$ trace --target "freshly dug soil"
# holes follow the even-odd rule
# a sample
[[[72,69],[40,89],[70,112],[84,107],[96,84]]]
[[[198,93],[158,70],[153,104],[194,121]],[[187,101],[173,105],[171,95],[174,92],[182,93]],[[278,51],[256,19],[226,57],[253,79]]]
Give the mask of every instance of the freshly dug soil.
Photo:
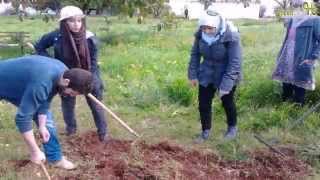
[[[303,179],[310,174],[310,167],[304,162],[296,158],[294,150],[287,148],[281,148],[281,152],[287,156],[282,157],[267,150],[258,150],[248,153],[249,159],[245,161],[227,161],[222,159],[213,153],[206,153],[195,150],[187,150],[181,146],[166,141],[155,144],[148,144],[143,141],[128,141],[111,139],[106,143],[99,142],[95,132],[89,132],[78,137],[74,137],[64,142],[63,148],[68,150],[65,154],[71,159],[77,162],[78,166],[77,170],[71,171],[58,170],[52,167],[48,168],[50,174],[53,179],[76,179],[137,180],[169,180],[167,179],[183,180],[187,179],[194,180],[222,180],[226,179],[249,180],[254,180],[263,179],[274,180]],[[42,170],[27,161],[15,161],[14,166],[17,171],[29,171],[31,166],[38,169],[38,173]],[[44,174],[40,177],[44,178]]]

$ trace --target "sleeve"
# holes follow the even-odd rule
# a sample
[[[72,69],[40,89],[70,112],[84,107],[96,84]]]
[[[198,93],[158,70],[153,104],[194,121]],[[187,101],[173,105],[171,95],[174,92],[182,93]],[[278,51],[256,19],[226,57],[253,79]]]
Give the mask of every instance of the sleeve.
[[[311,59],[314,60],[318,59],[320,56],[320,19],[318,18],[317,17],[314,23],[314,35],[313,33],[315,41],[314,41],[311,57]]]
[[[223,91],[230,92],[235,84],[237,79],[240,77],[241,71],[242,55],[240,42],[240,38],[239,33],[236,33],[236,40],[235,40],[228,42],[228,55],[229,61],[222,79],[219,89]]]
[[[31,130],[32,128],[32,120],[33,116],[37,113],[42,114],[46,114],[48,110],[50,102],[48,100],[48,94],[44,86],[29,86],[25,91],[22,98],[15,118],[16,124],[20,132],[23,133]]]
[[[94,73],[97,71],[98,67],[98,41],[96,37],[95,36],[93,37],[89,37],[91,38],[87,39],[89,51],[90,52],[91,66],[91,72]]]
[[[56,37],[56,33],[55,31],[44,35],[36,42],[35,47],[34,45],[37,54],[40,55],[48,57],[50,57],[50,56],[47,50],[49,48],[54,45],[54,40]]]
[[[193,80],[198,78],[198,73],[200,64],[201,56],[199,48],[199,39],[197,38],[195,38],[191,51],[190,59],[188,69],[188,78],[189,80]]]

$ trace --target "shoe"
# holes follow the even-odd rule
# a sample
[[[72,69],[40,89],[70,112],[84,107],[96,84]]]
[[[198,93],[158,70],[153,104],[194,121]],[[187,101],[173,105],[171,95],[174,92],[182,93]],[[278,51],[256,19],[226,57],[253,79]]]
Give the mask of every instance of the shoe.
[[[99,134],[98,137],[100,142],[107,142],[108,140],[108,136],[104,134]]]
[[[73,130],[66,130],[66,134],[67,136],[71,136],[75,134],[76,134],[76,129],[71,129]]]
[[[228,129],[224,136],[225,141],[226,140],[230,140],[236,138],[237,134],[237,127],[233,126],[229,127],[228,128]]]
[[[203,139],[207,140],[209,138],[210,134],[210,129],[206,129],[208,130],[204,130],[202,133],[202,135]]]
[[[61,160],[53,164],[53,166],[59,168],[67,170],[72,170],[76,168],[76,165],[72,163],[72,162],[68,160],[63,156]]]
[[[210,129],[209,129],[202,131],[202,133],[195,139],[195,143],[200,144],[198,143],[203,143],[205,141],[209,139],[210,133]]]

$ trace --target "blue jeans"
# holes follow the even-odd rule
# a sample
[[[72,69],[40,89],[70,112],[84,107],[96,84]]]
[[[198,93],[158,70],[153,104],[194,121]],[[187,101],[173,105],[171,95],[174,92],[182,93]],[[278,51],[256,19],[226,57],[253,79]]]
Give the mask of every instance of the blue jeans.
[[[47,113],[47,117],[46,126],[50,134],[50,138],[48,142],[47,143],[43,143],[43,147],[46,158],[49,163],[53,163],[62,159],[62,153],[60,144],[58,138],[56,128],[54,123],[54,119],[52,114],[50,111]],[[33,119],[37,126],[39,125],[38,120],[38,114],[36,114]]]
[[[77,125],[75,115],[75,109],[76,99],[77,98],[68,96],[66,97],[61,96],[61,101],[63,116],[66,125],[66,129],[67,133],[72,133],[76,132],[77,128]],[[107,125],[106,121],[105,110],[99,105],[92,100],[90,98],[86,97],[87,104],[88,104],[91,110],[95,124],[97,128],[97,133],[100,135],[106,135],[107,133]],[[103,86],[102,81],[98,75],[95,75],[94,78],[93,85],[94,83],[93,89],[91,93],[94,96],[99,100],[102,101],[103,97]]]

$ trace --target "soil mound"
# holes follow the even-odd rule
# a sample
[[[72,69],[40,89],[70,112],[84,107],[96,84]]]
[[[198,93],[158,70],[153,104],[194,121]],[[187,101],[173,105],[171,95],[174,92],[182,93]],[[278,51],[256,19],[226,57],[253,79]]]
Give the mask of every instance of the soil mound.
[[[78,163],[78,169],[70,172],[58,171],[51,167],[49,170],[53,179],[115,179],[134,180],[139,179],[148,180],[187,179],[208,180],[213,179],[217,180],[231,179],[248,180],[266,179],[273,180],[303,179],[310,174],[310,169],[308,165],[296,158],[294,150],[287,148],[280,149],[287,157],[282,157],[267,150],[258,150],[248,153],[248,160],[244,161],[227,161],[222,159],[213,153],[206,153],[195,150],[187,150],[181,146],[166,141],[150,145],[143,141],[127,141],[111,139],[106,143],[99,142],[95,132],[89,132],[80,136],[67,140],[64,149],[69,149],[66,153],[67,156]],[[16,162],[16,169],[26,169],[26,161]]]

